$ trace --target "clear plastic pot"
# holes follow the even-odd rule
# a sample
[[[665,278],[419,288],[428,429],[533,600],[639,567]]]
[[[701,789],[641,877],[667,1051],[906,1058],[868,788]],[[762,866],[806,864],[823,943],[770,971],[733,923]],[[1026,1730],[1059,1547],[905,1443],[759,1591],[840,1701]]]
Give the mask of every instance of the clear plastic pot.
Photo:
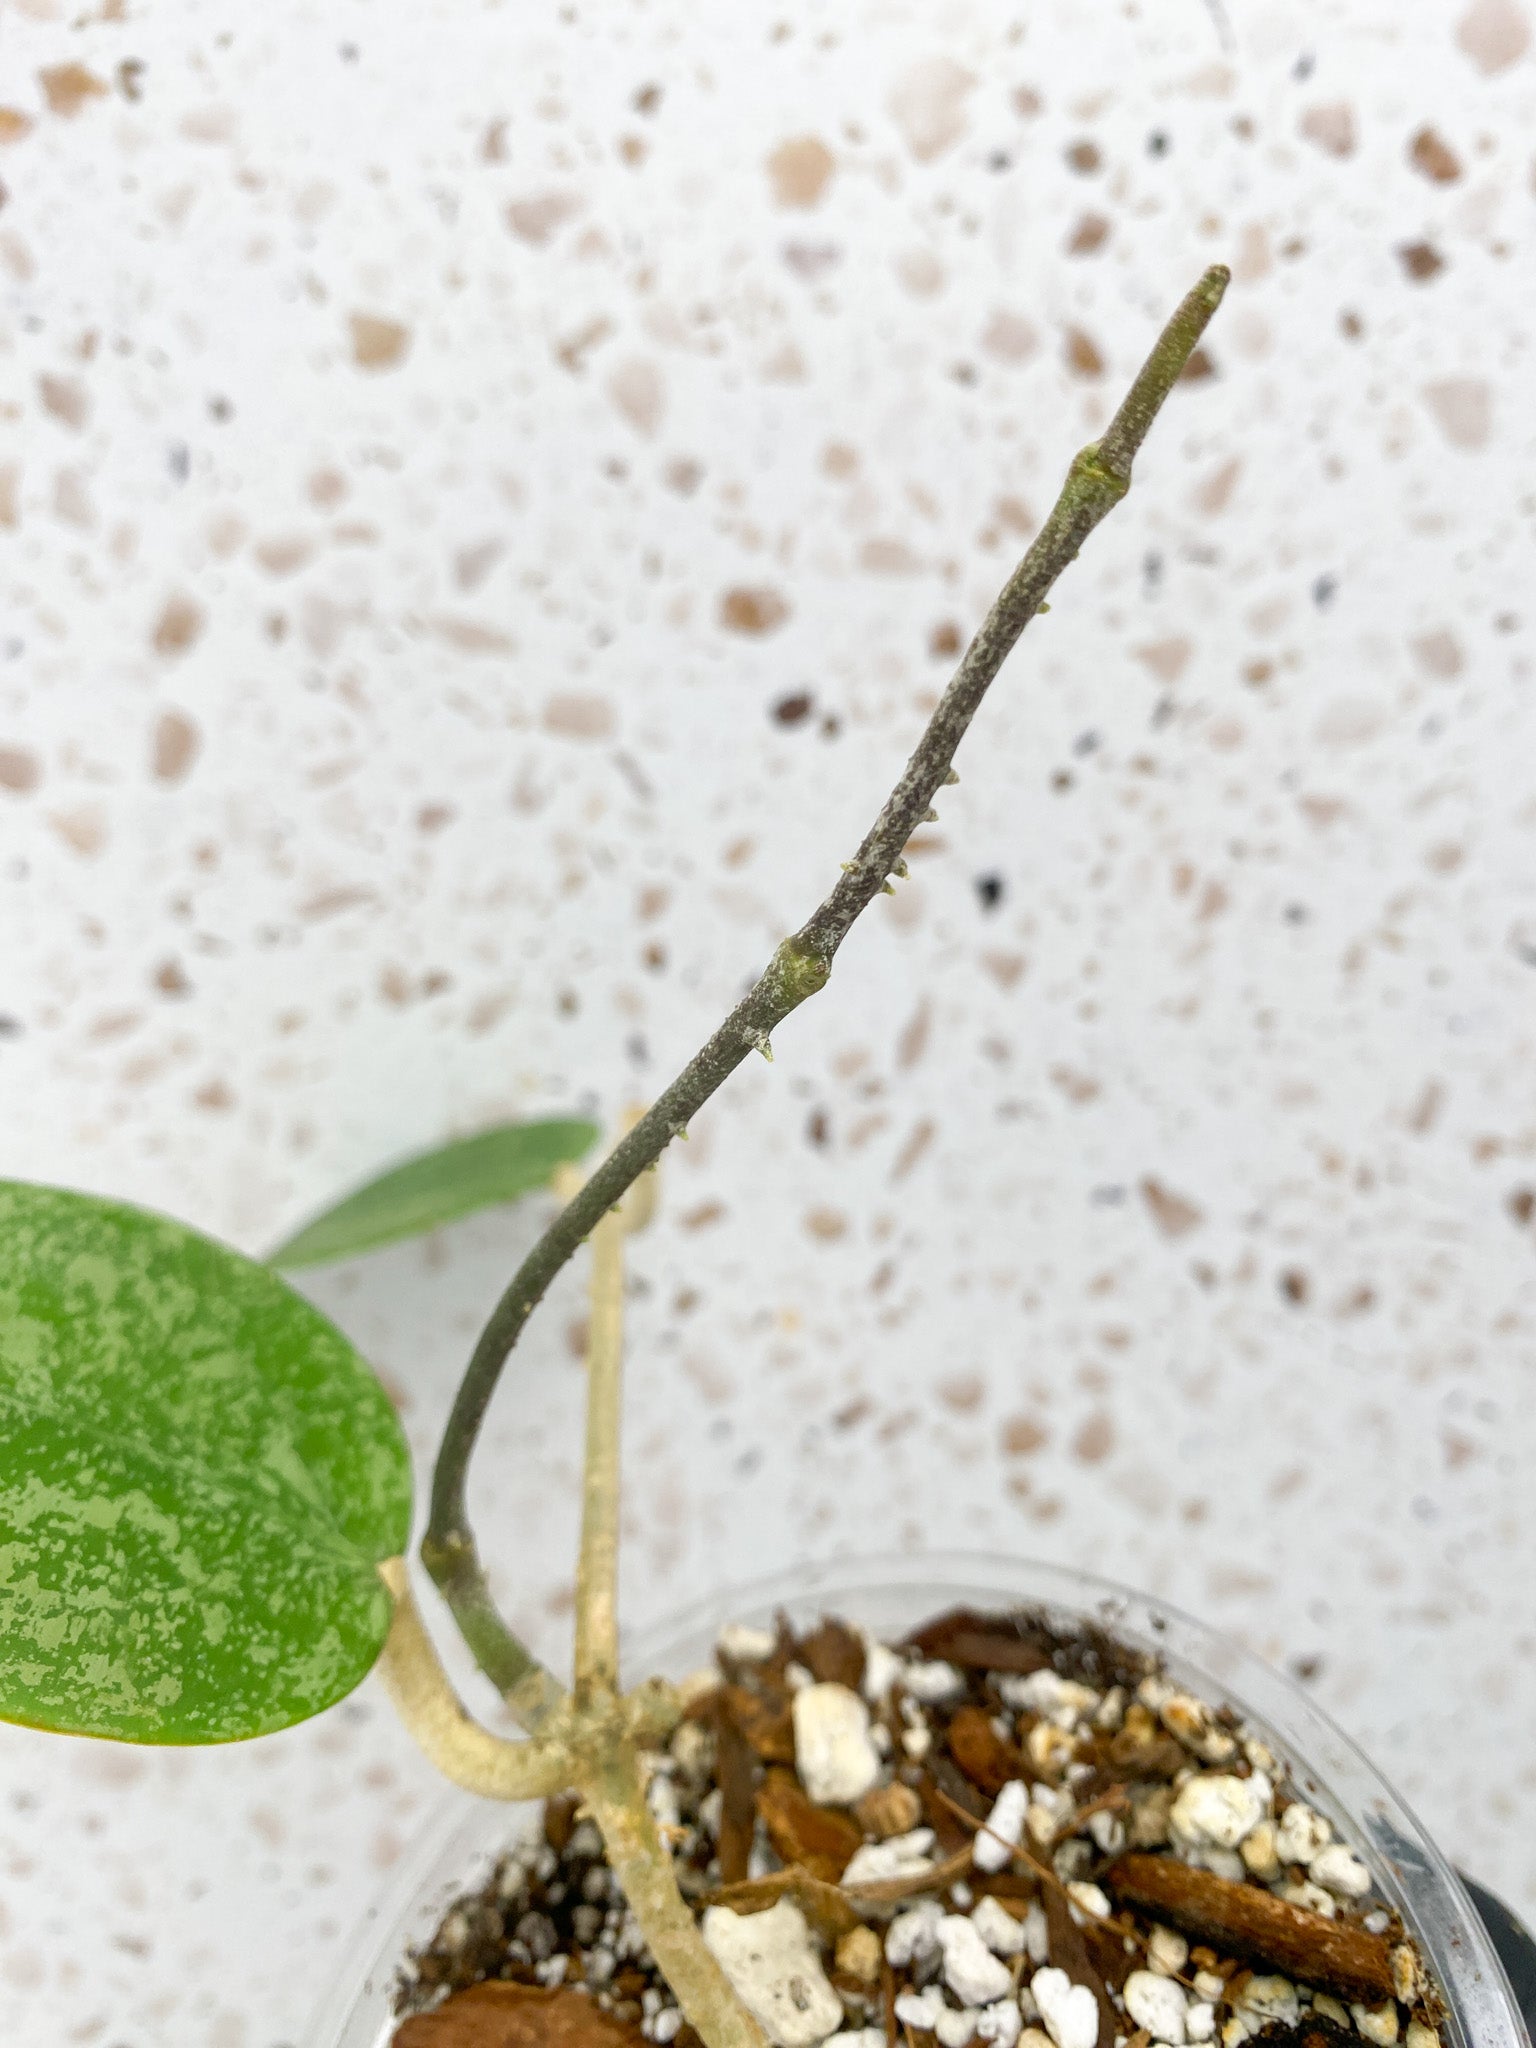
[[[1350,1739],[1294,1684],[1230,1640],[1154,1598],[1068,1568],[983,1555],[952,1554],[912,1558],[890,1556],[809,1566],[704,1599],[636,1638],[626,1649],[627,1681],[655,1672],[677,1679],[710,1662],[717,1632],[728,1620],[767,1625],[781,1609],[798,1625],[835,1613],[892,1641],[949,1606],[1050,1608],[1059,1618],[1095,1621],[1131,1645],[1157,1652],[1174,1678],[1214,1704],[1229,1702],[1289,1765],[1306,1796],[1366,1858],[1382,1894],[1412,1928],[1448,2002],[1445,2048],[1529,2048],[1529,2038],[1500,1961],[1459,1879],[1419,1823]],[[534,1821],[536,1808],[502,1806],[453,1793],[409,1853],[392,1889],[358,1930],[306,2048],[385,2048],[392,2028],[391,1997],[396,1974],[410,1951],[430,1938],[452,1900],[477,1887],[493,1862]]]

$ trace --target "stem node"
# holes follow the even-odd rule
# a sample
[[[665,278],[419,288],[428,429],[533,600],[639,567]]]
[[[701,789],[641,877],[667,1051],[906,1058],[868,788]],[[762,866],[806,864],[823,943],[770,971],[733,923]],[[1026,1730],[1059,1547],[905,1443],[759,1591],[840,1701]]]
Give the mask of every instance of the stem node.
[[[831,957],[808,946],[798,936],[784,939],[775,951],[770,971],[776,982],[786,1012],[807,1000],[825,986],[831,971]]]

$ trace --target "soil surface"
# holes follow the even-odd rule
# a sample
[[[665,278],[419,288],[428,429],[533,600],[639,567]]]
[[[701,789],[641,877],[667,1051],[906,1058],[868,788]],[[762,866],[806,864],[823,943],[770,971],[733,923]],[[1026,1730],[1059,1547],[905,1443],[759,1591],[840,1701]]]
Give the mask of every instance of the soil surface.
[[[1183,1692],[1147,1653],[1040,1613],[985,1614],[959,1609],[940,1615],[900,1644],[879,1643],[832,1617],[808,1632],[727,1627],[666,1749],[649,1758],[648,1796],[707,1942],[777,2048],[1232,2048],[1255,2039],[1283,2048],[1440,2048],[1441,2000],[1401,1922],[1380,1895],[1368,1855],[1299,1797],[1286,1765],[1230,1709]],[[595,1826],[571,1796],[546,1803],[541,1832],[505,1858],[480,1891],[459,1901],[400,1977],[394,2048],[612,2048],[645,2041],[699,2048],[618,1892]]]

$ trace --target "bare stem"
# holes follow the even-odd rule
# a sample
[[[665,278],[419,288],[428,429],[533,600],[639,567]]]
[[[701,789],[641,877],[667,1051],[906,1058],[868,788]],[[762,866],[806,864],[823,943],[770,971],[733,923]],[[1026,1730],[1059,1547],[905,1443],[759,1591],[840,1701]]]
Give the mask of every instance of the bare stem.
[[[564,1742],[544,1740],[507,1741],[490,1734],[468,1715],[455,1694],[421,1618],[402,1557],[381,1564],[380,1572],[395,1602],[391,1626],[378,1669],[401,1720],[431,1762],[454,1782],[482,1796],[507,1800],[531,1799],[563,1790],[571,1781],[574,1760]]]
[[[645,1798],[639,1763],[641,1750],[665,1739],[678,1715],[670,1689],[653,1682],[620,1700],[610,1688],[602,1699],[574,1697],[549,1716],[549,1731],[524,1741],[503,1741],[466,1714],[435,1652],[416,1605],[404,1559],[394,1558],[379,1567],[394,1602],[391,1628],[377,1668],[401,1720],[427,1758],[450,1780],[481,1796],[509,1801],[546,1797],[577,1786],[587,1798],[607,1845],[608,1858],[652,1955],[706,2048],[767,2048],[763,2035],[710,1954],[677,1884],[674,1865]],[[611,1268],[616,1271],[624,1221],[614,1217],[608,1230]]]
[[[467,1532],[452,1545],[436,1545],[429,1530],[422,1543],[421,1556],[476,1662],[496,1686],[520,1726],[535,1734],[565,1702],[565,1688],[507,1628],[492,1600],[486,1576],[472,1536]]]
[[[673,1862],[646,1802],[632,1745],[608,1744],[597,1768],[582,1786],[605,1843],[609,1865],[619,1878],[624,1896],[667,1983],[706,2048],[768,2048],[763,2033],[737,1995],[702,1938],[691,1911],[678,1889]]]
[[[1230,273],[1213,265],[1175,311],[1102,439],[1078,453],[1048,519],[979,628],[890,797],[834,888],[797,933],[781,942],[759,980],[685,1069],[551,1224],[514,1276],[481,1334],[456,1397],[436,1464],[423,1558],[481,1662],[487,1641],[503,1671],[518,1646],[495,1617],[467,1518],[465,1484],[469,1462],[488,1403],[519,1333],[558,1272],[605,1215],[754,1048],[766,1052],[772,1028],[825,985],[837,950],[856,918],[889,883],[911,834],[925,819],[980,702],[1020,635],[1089,535],[1129,488],[1133,458],[1222,298]]]
[[[618,1683],[617,1579],[620,1453],[624,1215],[610,1211],[593,1231],[589,1334],[587,1353],[588,1386],[582,1535],[577,1577],[575,1628],[575,1691],[578,1699],[587,1700],[614,1693]]]

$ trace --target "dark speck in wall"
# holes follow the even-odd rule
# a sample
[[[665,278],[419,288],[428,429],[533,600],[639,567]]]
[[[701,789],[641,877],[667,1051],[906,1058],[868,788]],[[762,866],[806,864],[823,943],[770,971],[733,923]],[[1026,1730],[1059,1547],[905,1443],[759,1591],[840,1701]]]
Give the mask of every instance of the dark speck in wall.
[[[1005,885],[1003,877],[995,873],[989,873],[976,878],[975,886],[983,911],[991,911],[997,908],[1003,896]]]
[[[777,700],[771,713],[776,721],[787,726],[799,724],[807,718],[813,707],[813,697],[809,691],[800,691]]]

